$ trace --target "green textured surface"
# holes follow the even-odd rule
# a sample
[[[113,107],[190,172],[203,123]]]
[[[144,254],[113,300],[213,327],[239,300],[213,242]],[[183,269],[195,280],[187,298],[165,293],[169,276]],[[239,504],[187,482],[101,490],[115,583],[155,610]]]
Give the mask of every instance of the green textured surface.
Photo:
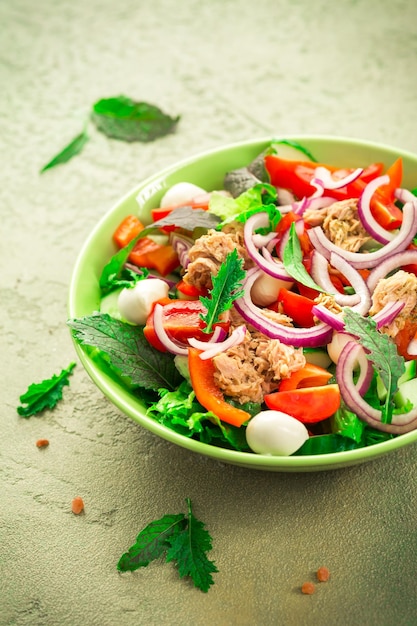
[[[311,134],[338,135],[379,142],[417,153],[415,116],[417,53],[417,4],[407,1],[369,0],[355,1],[260,0],[253,4],[243,0],[125,2],[66,0],[16,0],[0,3],[1,227],[1,417],[0,488],[3,500],[0,515],[0,624],[10,626],[137,625],[304,626],[411,625],[417,624],[416,505],[417,446],[411,445],[374,461],[331,472],[309,473],[268,473],[225,464],[178,447],[137,425],[106,400],[79,364],[55,412],[23,421],[16,413],[17,400],[30,383],[60,371],[76,358],[66,324],[69,281],[78,252],[94,226],[120,197],[148,177],[196,153],[253,137]],[[213,538],[212,556],[219,570],[207,595],[180,581],[170,565],[155,564],[132,574],[118,574],[115,564],[143,526],[166,513],[183,511],[185,496],[192,499],[196,516],[205,522]],[[95,100],[121,93],[154,103],[181,119],[175,134],[148,144],[122,144],[96,132],[77,158],[40,176],[39,169],[81,130],[85,114]],[[331,570],[331,581],[318,585],[314,596],[302,596],[299,586],[323,563]],[[85,514],[75,518],[70,511],[71,499],[78,494],[85,499]],[[48,448],[39,451],[34,442],[43,436],[51,440]]]

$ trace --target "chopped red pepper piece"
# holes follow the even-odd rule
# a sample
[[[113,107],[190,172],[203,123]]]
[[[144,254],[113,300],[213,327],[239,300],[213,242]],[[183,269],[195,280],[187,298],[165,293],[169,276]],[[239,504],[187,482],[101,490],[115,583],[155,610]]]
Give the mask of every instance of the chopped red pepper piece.
[[[200,357],[200,351],[190,347],[188,359],[191,382],[198,401],[206,410],[214,413],[220,420],[232,425],[239,427],[250,419],[250,414],[243,410],[235,407],[225,401],[223,394],[216,384],[214,379],[215,367],[211,358],[203,361]]]
[[[325,369],[311,363],[307,363],[304,367],[297,371],[292,373],[289,378],[284,379],[280,381],[279,391],[289,391],[300,388],[321,386],[322,385],[326,385],[332,376],[332,374]]]

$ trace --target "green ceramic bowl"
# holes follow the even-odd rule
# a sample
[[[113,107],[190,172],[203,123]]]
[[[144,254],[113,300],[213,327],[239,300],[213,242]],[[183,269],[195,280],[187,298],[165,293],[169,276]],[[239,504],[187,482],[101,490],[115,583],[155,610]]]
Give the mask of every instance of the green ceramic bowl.
[[[75,318],[91,314],[99,308],[100,296],[98,281],[103,267],[115,250],[111,240],[113,232],[124,216],[138,211],[138,200],[145,211],[157,206],[161,197],[170,186],[181,181],[191,182],[209,190],[222,188],[223,176],[227,171],[247,165],[254,158],[267,146],[272,138],[262,138],[226,146],[200,154],[167,168],[142,182],[121,199],[99,222],[85,243],[77,259],[71,281],[69,297],[69,318]],[[282,472],[300,472],[336,469],[369,461],[417,441],[417,430],[369,447],[349,451],[313,456],[275,457],[234,451],[195,441],[174,432],[148,417],[141,402],[121,384],[116,375],[92,359],[87,349],[75,343],[76,350],[83,365],[93,381],[111,402],[140,425],[156,435],[191,451],[222,462],[259,470]],[[383,162],[388,166],[399,156],[403,158],[404,170],[403,187],[414,188],[417,184],[417,156],[385,145],[351,139],[321,136],[288,136],[280,138],[295,141],[307,148],[319,161],[342,166],[352,167],[365,166],[373,162]]]

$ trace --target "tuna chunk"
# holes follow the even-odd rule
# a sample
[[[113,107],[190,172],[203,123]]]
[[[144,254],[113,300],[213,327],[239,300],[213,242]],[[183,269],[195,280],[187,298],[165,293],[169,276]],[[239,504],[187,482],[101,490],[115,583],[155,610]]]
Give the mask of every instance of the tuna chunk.
[[[225,261],[227,255],[236,249],[240,257],[244,259],[244,268],[248,269],[254,265],[247,253],[243,240],[243,225],[234,223],[228,226],[222,231],[209,230],[207,234],[197,239],[195,243],[189,251],[190,262],[183,278],[185,282],[199,289],[211,289],[212,285],[212,276],[217,274],[221,264]]]
[[[404,301],[405,305],[402,310],[391,323],[381,329],[381,331],[394,338],[405,325],[407,320],[417,321],[417,278],[414,274],[399,270],[392,276],[379,281],[372,295],[372,306],[369,312],[370,315],[374,315],[390,302]]]
[[[233,398],[242,404],[249,401],[262,403],[264,395],[277,389],[281,379],[289,377],[291,373],[304,367],[306,361],[301,349],[296,349],[292,346],[288,346],[275,339],[271,340],[258,331],[249,327],[243,343],[216,356],[213,361],[216,369],[215,378],[217,384],[224,394]]]
[[[327,237],[336,245],[346,250],[356,252],[362,247],[362,245],[371,239],[363,227],[358,216],[357,203],[357,199],[349,199],[333,203],[330,207],[314,210],[306,210],[304,214],[304,221],[312,226],[322,225],[324,231]]]

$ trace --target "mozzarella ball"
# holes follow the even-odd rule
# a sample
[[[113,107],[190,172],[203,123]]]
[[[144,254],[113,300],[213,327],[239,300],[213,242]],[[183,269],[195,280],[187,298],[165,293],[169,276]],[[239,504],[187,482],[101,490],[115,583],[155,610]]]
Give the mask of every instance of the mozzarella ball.
[[[252,451],[256,453],[271,456],[289,456],[299,449],[309,437],[308,431],[304,424],[295,418],[287,414],[280,411],[270,410],[265,410],[254,416],[249,422],[246,429],[246,436],[247,442]]]
[[[163,208],[179,205],[183,203],[189,202],[194,198],[202,194],[206,194],[206,190],[194,184],[185,182],[181,182],[174,185],[165,193],[160,202],[160,207]]]
[[[118,306],[121,316],[127,321],[134,324],[141,325],[145,324],[148,317],[152,309],[153,304],[158,300],[168,296],[169,288],[168,284],[164,281],[160,279],[150,279],[148,278],[137,282],[133,288],[124,288],[120,293],[118,300]]]
[[[258,306],[268,306],[277,301],[279,292],[281,288],[285,288],[290,289],[293,283],[273,277],[264,272],[263,272],[255,282],[252,287],[251,292],[251,298],[254,304]]]
[[[327,346],[327,351],[329,356],[334,363],[337,364],[340,354],[347,343],[355,339],[352,335],[344,332],[334,332],[332,338],[331,342]]]

